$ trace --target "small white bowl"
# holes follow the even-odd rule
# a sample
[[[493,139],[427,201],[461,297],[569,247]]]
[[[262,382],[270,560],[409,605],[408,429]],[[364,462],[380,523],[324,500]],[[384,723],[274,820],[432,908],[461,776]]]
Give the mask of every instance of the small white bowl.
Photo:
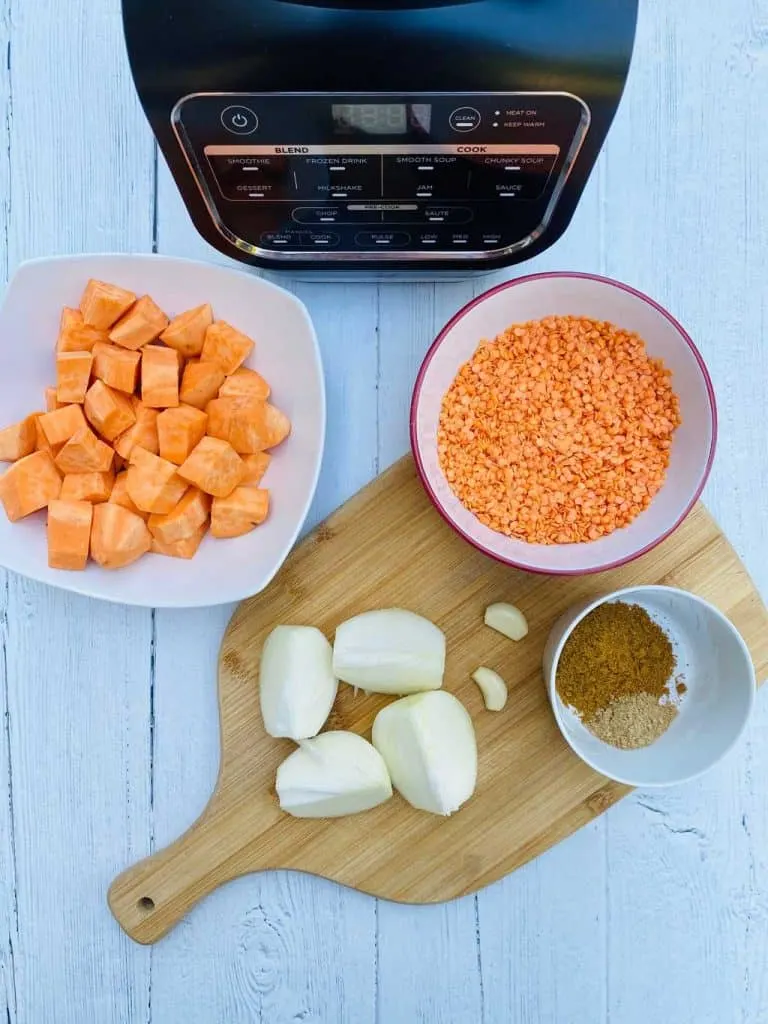
[[[588,274],[544,273],[512,280],[488,291],[463,307],[440,332],[425,358],[415,384],[411,410],[411,442],[416,464],[429,496],[445,520],[474,546],[497,560],[521,569],[553,575],[584,574],[606,570],[629,562],[657,545],[683,521],[700,495],[710,471],[715,451],[717,422],[714,392],[703,360],[683,327],[655,301],[622,283]],[[672,385],[679,398],[682,424],[674,433],[667,479],[647,509],[629,525],[593,542],[556,545],[531,544],[494,531],[480,522],[453,493],[438,463],[437,436],[441,403],[460,367],[469,360],[483,339],[493,339],[512,324],[553,316],[573,315],[608,321],[643,337],[649,356],[661,358],[672,373]]]
[[[707,771],[733,748],[745,729],[754,704],[756,689],[755,673],[749,650],[736,628],[717,608],[695,595],[680,589],[662,586],[642,586],[621,590],[576,605],[563,614],[552,628],[543,655],[544,676],[555,719],[566,741],[579,757],[598,772],[621,783],[642,787],[660,787],[684,782]],[[584,726],[576,713],[563,703],[556,690],[556,677],[559,660],[565,645],[577,625],[599,605],[616,601],[640,605],[659,623],[671,639],[677,660],[676,677],[679,673],[688,690],[682,695],[679,711],[668,730],[651,745],[633,750],[618,749],[598,739]]]
[[[21,266],[8,286],[0,314],[0,427],[42,408],[44,388],[55,383],[55,343],[62,306],[76,306],[88,277],[108,280],[141,294],[149,293],[170,316],[204,302],[211,302],[216,317],[229,321],[257,341],[249,364],[262,373],[272,386],[275,404],[289,416],[293,425],[290,437],[275,451],[263,485],[270,489],[272,506],[268,520],[250,534],[230,541],[206,537],[196,556],[188,561],[151,554],[125,569],[109,572],[91,563],[83,573],[51,570],[47,563],[45,513],[38,513],[12,525],[0,509],[0,565],[28,577],[85,595],[128,604],[159,607],[207,606],[237,601],[257,593],[270,582],[289,553],[305,521],[318,479],[325,434],[325,388],[319,349],[313,325],[303,304],[290,293],[251,274],[197,262],[154,255],[86,255],[29,261]]]

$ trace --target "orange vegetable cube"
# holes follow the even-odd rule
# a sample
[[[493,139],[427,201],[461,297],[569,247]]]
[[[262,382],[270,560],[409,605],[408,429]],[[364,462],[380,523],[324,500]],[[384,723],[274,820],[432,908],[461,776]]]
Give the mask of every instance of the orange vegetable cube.
[[[44,507],[59,497],[62,479],[49,452],[38,451],[25,456],[13,464],[0,478],[0,500],[10,521],[14,522]]]
[[[225,379],[225,375],[218,365],[210,362],[192,361],[187,364],[183,372],[180,393],[180,398],[183,403],[193,406],[204,411],[211,400],[215,399]]]
[[[156,345],[148,345],[141,351],[141,398],[145,405],[156,408],[175,407],[179,405],[179,384],[180,358],[178,352],[172,349]]]
[[[229,440],[235,450],[242,454],[252,454],[278,445],[289,435],[291,427],[290,421],[280,410],[268,403],[257,403],[241,404],[233,409],[229,426]]]
[[[171,512],[165,515],[151,515],[147,524],[153,537],[165,544],[171,544],[191,536],[208,523],[212,498],[196,488],[190,488]]]
[[[269,490],[241,486],[236,488],[228,497],[214,498],[211,509],[211,534],[219,538],[228,538],[240,536],[249,532],[266,519],[269,511]]]
[[[143,519],[120,505],[113,503],[103,503],[94,507],[91,537],[91,556],[102,568],[113,569],[121,568],[134,562],[150,550],[151,536]]]
[[[178,470],[180,476],[207,493],[216,496],[227,496],[242,480],[245,470],[243,462],[228,442],[219,439],[206,436],[198,444]]]
[[[159,414],[157,420],[157,428],[159,443],[159,455],[171,462],[181,465],[206,433],[207,414],[191,406],[182,405],[177,408],[166,409]]]
[[[40,417],[42,414],[35,415],[35,433],[36,437],[35,444],[35,450],[40,451],[46,451],[51,453],[54,458],[62,446],[61,445],[51,446],[47,439],[40,423]]]
[[[85,425],[78,430],[65,444],[56,456],[55,461],[58,468],[63,474],[94,472],[109,472],[112,467],[113,457],[113,451],[111,447],[102,441]]]
[[[51,568],[74,571],[81,571],[85,569],[88,560],[93,514],[93,507],[89,502],[80,500],[54,500],[49,503],[48,510],[47,536],[48,546],[48,563]]]
[[[228,375],[234,373],[251,353],[254,348],[254,341],[225,321],[216,321],[207,328],[201,356],[202,360],[216,363]]]
[[[136,300],[136,296],[133,292],[105,282],[90,279],[80,300],[80,309],[84,322],[106,332],[133,304]]]
[[[151,551],[157,554],[185,559],[191,559],[196,553],[207,531],[207,526],[203,526],[189,536],[171,543],[164,543],[158,537],[153,537],[151,544]]]
[[[160,336],[165,345],[177,350],[185,358],[199,356],[202,350],[206,331],[213,321],[213,313],[210,304],[204,304],[182,313],[171,320],[169,325]]]
[[[138,370],[141,357],[140,353],[131,351],[109,344],[98,343],[93,350],[94,356],[93,375],[114,389],[131,394],[135,391],[138,379]]]
[[[0,461],[14,462],[34,452],[36,447],[36,426],[38,414],[34,414],[0,431]]]
[[[168,319],[164,312],[154,303],[150,296],[146,295],[139,299],[127,313],[117,322],[109,333],[109,337],[112,342],[127,349],[136,350],[157,339],[168,325]]]
[[[148,409],[139,399],[133,398],[133,408],[136,419],[135,423],[130,427],[114,441],[114,447],[119,456],[128,460],[134,447],[138,446],[154,454],[159,453],[159,444],[157,424],[159,412],[155,409]]]
[[[177,474],[177,466],[139,447],[135,447],[132,451],[126,484],[128,495],[137,507],[143,511],[151,513],[166,514],[172,511],[182,498],[188,487],[188,483]]]
[[[65,443],[79,430],[87,426],[81,405],[68,405],[39,416],[40,425],[48,443],[53,447]]]
[[[46,411],[50,412],[60,408],[63,403],[59,402],[56,396],[56,387],[49,387],[45,389],[45,399]]]
[[[133,403],[125,394],[111,388],[98,378],[89,389],[85,397],[84,408],[86,417],[98,433],[108,441],[112,441],[132,426],[137,421]]]
[[[58,353],[56,361],[57,371],[57,384],[56,395],[58,403],[83,403],[88,389],[93,361],[93,354],[88,351],[64,351]]]
[[[206,405],[206,412],[208,416],[207,432],[210,436],[229,441],[230,438],[234,411],[249,400],[238,398],[215,398]]]
[[[111,493],[114,483],[114,474],[110,472],[86,472],[80,473],[67,474],[64,478],[59,496],[61,500],[86,501],[95,504],[106,501],[110,498]]]
[[[260,401],[265,401],[270,397],[271,391],[269,384],[258,372],[245,367],[240,367],[230,376],[226,378],[219,391],[219,398],[242,398]]]
[[[84,323],[82,314],[79,309],[68,307],[64,307],[61,312],[59,331],[59,336],[73,326],[79,326]]]
[[[108,501],[119,505],[138,515],[146,521],[150,514],[140,510],[131,499],[127,491],[127,471],[118,473]]]
[[[271,461],[271,456],[265,452],[260,452],[250,455],[241,456],[246,468],[245,473],[240,486],[248,486],[257,487],[260,483]]]
[[[91,352],[97,344],[107,342],[107,333],[89,325],[81,323],[73,323],[60,331],[56,345],[57,354],[68,352]]]

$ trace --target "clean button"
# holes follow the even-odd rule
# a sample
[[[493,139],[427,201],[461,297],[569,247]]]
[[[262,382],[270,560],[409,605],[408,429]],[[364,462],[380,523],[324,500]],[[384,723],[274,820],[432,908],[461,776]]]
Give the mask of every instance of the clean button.
[[[249,108],[237,105],[226,107],[222,112],[221,117],[221,123],[226,130],[234,134],[241,135],[246,135],[251,134],[256,131],[259,125],[259,119],[255,112]]]

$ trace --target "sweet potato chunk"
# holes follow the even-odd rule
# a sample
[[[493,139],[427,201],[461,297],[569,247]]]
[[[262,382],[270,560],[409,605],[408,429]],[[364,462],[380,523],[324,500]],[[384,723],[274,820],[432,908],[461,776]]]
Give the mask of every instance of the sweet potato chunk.
[[[241,405],[249,403],[250,399],[234,398],[215,398],[206,405],[206,412],[208,416],[207,432],[210,436],[229,441],[231,432],[233,414]]]
[[[127,471],[122,471],[117,475],[108,501],[119,505],[138,515],[146,521],[150,513],[146,513],[139,509],[131,499],[127,491]]]
[[[165,543],[156,537],[152,537],[151,551],[157,554],[185,559],[191,559],[196,553],[207,531],[207,527],[203,526],[189,536],[171,543]]]
[[[271,391],[269,384],[258,372],[245,367],[241,367],[230,376],[226,378],[219,391],[219,398],[245,398],[260,401],[265,401],[270,397]]]
[[[136,419],[134,425],[130,427],[114,441],[114,447],[119,456],[128,460],[134,447],[138,446],[154,454],[159,453],[159,443],[157,426],[158,410],[147,408],[139,399],[133,398],[133,408]]]
[[[57,500],[50,501],[48,508],[47,538],[48,544],[48,563],[51,568],[74,571],[81,571],[85,569],[88,560],[93,514],[93,507],[87,500]]]
[[[35,451],[48,451],[54,458],[60,449],[62,445],[51,446],[47,439],[40,423],[40,418],[42,414],[35,415],[35,436],[36,434],[35,447]]]
[[[66,443],[56,456],[55,461],[57,467],[63,474],[94,472],[110,472],[112,465],[114,452],[111,447],[100,440],[86,424],[78,430]]]
[[[158,539],[165,544],[171,544],[195,534],[202,527],[206,527],[209,519],[211,500],[209,496],[196,488],[190,488],[171,512],[165,515],[151,515],[148,522],[148,527],[154,538]]]
[[[63,404],[68,403],[83,404],[88,388],[94,356],[88,351],[65,351],[57,353],[57,386],[56,393],[57,401]]]
[[[215,399],[225,379],[225,375],[218,365],[212,362],[192,361],[187,364],[183,372],[180,393],[181,402],[195,407],[204,410],[211,400]]]
[[[198,444],[178,470],[180,476],[208,494],[215,496],[226,496],[241,482],[245,470],[243,462],[234,450],[226,441],[206,436]]]
[[[237,370],[254,349],[254,341],[223,320],[216,321],[207,328],[201,355],[202,361],[208,361],[216,363],[226,375],[233,374]]]
[[[145,405],[155,408],[175,407],[179,405],[179,377],[180,365],[178,352],[172,349],[156,345],[148,345],[142,349],[141,356],[142,361],[141,372],[141,398]]]
[[[84,408],[86,417],[97,432],[108,441],[112,441],[132,426],[136,421],[134,406],[130,398],[120,391],[112,389],[98,378],[89,389],[85,397]]]
[[[274,406],[268,403],[239,398],[220,398],[209,403],[207,410],[209,418],[207,430],[210,435],[227,440],[239,454],[254,454],[279,444],[290,434],[291,424],[287,417]]]
[[[203,347],[206,331],[213,321],[213,313],[210,304],[204,304],[184,312],[173,318],[168,326],[160,336],[165,345],[177,350],[185,358],[199,356]]]
[[[157,427],[159,443],[159,455],[171,462],[181,465],[206,433],[207,414],[191,406],[182,405],[177,408],[166,409],[159,414],[157,420]]]
[[[140,353],[127,350],[110,344],[99,343],[94,346],[94,354],[93,375],[109,386],[120,391],[132,394],[136,388],[138,377],[138,370],[141,357]]]
[[[260,452],[250,455],[241,456],[246,467],[245,474],[241,482],[240,486],[247,486],[258,487],[270,463],[271,459],[270,455],[265,452]]]
[[[64,479],[59,497],[61,500],[84,501],[94,504],[107,501],[110,497],[114,482],[114,474],[110,472],[87,472],[81,473],[67,474]]]
[[[94,506],[90,548],[92,557],[102,568],[113,569],[121,568],[134,562],[149,550],[151,545],[151,536],[143,519],[120,505],[113,503],[104,503]]]
[[[109,333],[109,337],[112,342],[127,349],[136,350],[157,339],[167,326],[169,321],[165,314],[154,302],[149,295],[145,295],[139,299],[127,313],[117,322]]]
[[[63,403],[59,402],[56,396],[56,387],[47,387],[44,394],[45,398],[46,411],[51,412],[61,407]]]
[[[0,478],[0,500],[10,521],[14,522],[44,507],[59,497],[62,483],[61,477],[49,452],[37,451],[22,458],[13,464]]]
[[[35,413],[18,422],[0,431],[0,461],[14,462],[30,454],[35,451],[37,438],[36,431],[36,424],[39,414]]]
[[[108,331],[116,322],[133,304],[136,300],[136,296],[133,292],[105,282],[91,279],[87,284],[80,301],[80,309],[84,322],[102,331]]]
[[[148,513],[166,514],[172,511],[181,499],[188,487],[188,482],[177,475],[177,466],[139,447],[135,447],[132,452],[126,482],[128,495],[138,508]]]
[[[54,447],[66,442],[79,430],[87,426],[82,408],[78,405],[68,405],[39,416],[40,425],[49,444]]]
[[[91,352],[98,343],[105,344],[108,338],[106,333],[86,324],[80,323],[74,323],[60,331],[56,345],[56,355],[68,352]]]
[[[266,519],[269,511],[269,490],[241,486],[236,488],[228,497],[214,498],[211,510],[211,533],[217,538],[228,538],[240,536],[249,532]]]

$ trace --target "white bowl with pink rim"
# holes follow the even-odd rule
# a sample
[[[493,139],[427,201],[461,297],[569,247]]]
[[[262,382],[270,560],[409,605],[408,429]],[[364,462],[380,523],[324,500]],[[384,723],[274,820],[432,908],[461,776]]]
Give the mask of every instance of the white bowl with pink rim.
[[[411,442],[415,461],[425,489],[441,515],[465,539],[487,555],[519,569],[548,574],[586,574],[618,567],[644,554],[670,535],[689,513],[701,493],[710,471],[716,446],[717,418],[714,391],[704,361],[684,328],[654,300],[627,285],[595,275],[565,272],[537,274],[510,281],[491,289],[466,305],[441,330],[426,356],[416,380],[411,407]],[[580,316],[609,322],[643,337],[649,356],[661,359],[672,374],[672,385],[679,398],[682,423],[673,435],[670,463],[665,482],[647,509],[629,525],[593,542],[553,545],[533,544],[498,533],[481,523],[454,495],[439,465],[437,439],[441,402],[461,366],[469,360],[482,340],[492,340],[511,325],[552,316]]]

